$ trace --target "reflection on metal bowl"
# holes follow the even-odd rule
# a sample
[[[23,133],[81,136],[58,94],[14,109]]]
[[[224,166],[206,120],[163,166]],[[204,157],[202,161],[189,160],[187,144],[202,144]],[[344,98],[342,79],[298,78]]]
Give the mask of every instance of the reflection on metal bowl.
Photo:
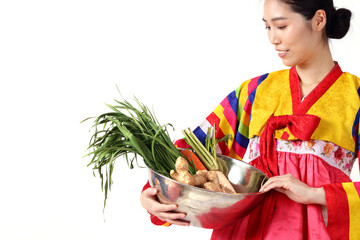
[[[166,177],[150,169],[149,170],[149,181],[151,186],[159,190],[157,196],[160,202],[168,204],[173,203],[178,205],[177,211],[188,213],[184,221],[189,221],[191,226],[213,229],[221,228],[231,224],[237,219],[244,217],[250,213],[258,204],[263,199],[264,194],[258,192],[261,186],[267,179],[266,175],[254,167],[244,162],[222,155],[217,155],[225,160],[229,170],[228,177],[229,180],[237,192],[237,194],[220,193],[180,183],[172,179]]]

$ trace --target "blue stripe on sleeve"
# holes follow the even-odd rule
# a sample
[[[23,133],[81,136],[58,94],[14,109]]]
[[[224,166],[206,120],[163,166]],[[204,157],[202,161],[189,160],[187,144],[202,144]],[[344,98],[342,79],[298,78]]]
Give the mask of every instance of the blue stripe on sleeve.
[[[193,129],[193,132],[201,142],[204,146],[205,145],[206,135],[200,127],[197,127],[197,129],[196,127],[194,131]]]

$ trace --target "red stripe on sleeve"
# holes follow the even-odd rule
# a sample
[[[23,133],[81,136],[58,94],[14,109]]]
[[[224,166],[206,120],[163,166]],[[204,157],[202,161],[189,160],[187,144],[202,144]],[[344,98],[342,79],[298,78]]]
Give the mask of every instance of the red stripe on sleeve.
[[[252,79],[251,80],[248,85],[248,95],[249,95],[257,88],[258,84],[258,80],[259,80],[261,76],[257,76],[259,77],[256,77]]]
[[[211,124],[209,125],[213,125],[216,124],[214,125],[219,126],[220,120],[218,116],[213,112],[205,119]]]
[[[349,229],[350,225],[349,210],[347,195],[340,182],[335,184],[329,184],[323,186],[325,191],[326,197],[328,216],[328,222],[327,229],[331,239],[349,239]]]
[[[246,149],[241,146],[235,141],[234,140],[233,147],[234,151],[239,157],[243,158],[244,154],[245,156],[246,150]]]
[[[233,110],[230,104],[228,99],[226,97],[221,103],[221,105],[224,109],[223,114],[226,119],[231,127],[233,132],[235,132],[236,127],[237,123],[237,116]]]
[[[191,149],[191,148],[186,142],[184,139],[178,139],[180,140],[176,140],[174,144],[177,148],[187,148]]]
[[[248,98],[246,101],[243,109],[245,110],[243,111],[250,115],[251,114],[252,104],[250,100]]]

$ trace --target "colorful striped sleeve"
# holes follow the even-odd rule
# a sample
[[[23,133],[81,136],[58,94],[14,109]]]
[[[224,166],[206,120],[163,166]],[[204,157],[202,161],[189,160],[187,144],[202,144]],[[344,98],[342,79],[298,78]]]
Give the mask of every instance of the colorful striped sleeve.
[[[325,185],[323,186],[325,190],[327,204],[328,218],[328,223],[327,228],[331,239],[347,239],[354,240],[360,239],[360,182],[349,182],[345,183],[340,183]]]
[[[331,239],[347,239],[356,240],[360,239],[360,182],[347,182],[343,183],[339,183],[324,185],[324,188],[326,196],[328,219],[327,229]],[[359,107],[352,129],[352,134],[356,147],[355,151],[358,158],[360,155],[359,149],[360,143],[360,131],[359,127],[360,109]],[[360,87],[357,91],[360,97]]]
[[[360,106],[359,108],[356,115],[353,125],[352,130],[352,136],[355,143],[355,147],[356,147],[355,151],[358,156],[360,156],[360,147],[359,149],[360,143],[360,130],[359,126],[360,112]],[[357,91],[359,95],[360,98],[360,89],[359,87]]]
[[[240,87],[228,94],[206,119],[204,122],[193,130],[194,133],[204,145],[205,144],[206,134],[209,127],[215,125],[216,135],[216,139],[219,139],[227,135],[231,135],[231,139],[227,142],[220,142],[217,147],[217,152],[237,159],[241,160],[245,154],[249,139],[248,135],[249,131],[250,109],[243,109],[246,103],[249,95],[248,91],[248,87],[251,80],[249,80],[242,83]],[[175,142],[175,145],[179,147],[188,147],[184,140],[181,139]]]

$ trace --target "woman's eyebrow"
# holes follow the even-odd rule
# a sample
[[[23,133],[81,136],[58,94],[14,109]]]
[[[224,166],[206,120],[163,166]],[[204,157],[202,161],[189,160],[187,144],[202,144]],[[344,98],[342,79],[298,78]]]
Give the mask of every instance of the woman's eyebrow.
[[[288,18],[284,17],[276,17],[271,19],[272,22],[281,20],[285,20]],[[268,22],[263,18],[262,20],[265,22]]]

